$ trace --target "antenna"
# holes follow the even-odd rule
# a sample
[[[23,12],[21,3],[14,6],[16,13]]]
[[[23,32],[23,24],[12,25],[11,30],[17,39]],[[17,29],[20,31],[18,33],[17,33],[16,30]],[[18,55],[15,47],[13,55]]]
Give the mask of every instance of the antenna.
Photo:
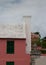
[[[27,45],[26,50],[29,55],[31,51],[31,26],[30,28],[31,24],[30,26],[31,16],[23,16],[25,24],[26,36],[26,41]]]

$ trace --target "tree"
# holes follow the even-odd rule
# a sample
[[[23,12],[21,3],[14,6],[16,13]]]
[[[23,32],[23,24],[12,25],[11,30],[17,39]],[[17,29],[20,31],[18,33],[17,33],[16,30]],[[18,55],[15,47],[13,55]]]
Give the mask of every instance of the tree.
[[[37,45],[37,46],[41,46],[41,44],[40,40],[41,36],[39,32],[35,32],[34,34],[38,35],[38,36],[34,43],[38,44]]]
[[[41,36],[39,32],[37,32],[33,33],[39,35],[40,38]]]
[[[46,38],[45,36],[42,40],[42,48],[46,48]]]

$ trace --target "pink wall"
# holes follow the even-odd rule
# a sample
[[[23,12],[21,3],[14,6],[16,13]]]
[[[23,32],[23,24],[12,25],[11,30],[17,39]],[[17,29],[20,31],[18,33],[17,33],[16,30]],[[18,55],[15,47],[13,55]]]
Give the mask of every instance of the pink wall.
[[[0,39],[0,65],[6,65],[6,62],[10,61],[14,61],[15,62],[14,65],[30,65],[30,55],[26,54],[26,40],[24,39],[14,39],[14,44],[15,42],[14,47],[15,45],[14,50],[15,48],[14,52],[16,53],[12,54],[6,54],[6,51],[7,39]]]

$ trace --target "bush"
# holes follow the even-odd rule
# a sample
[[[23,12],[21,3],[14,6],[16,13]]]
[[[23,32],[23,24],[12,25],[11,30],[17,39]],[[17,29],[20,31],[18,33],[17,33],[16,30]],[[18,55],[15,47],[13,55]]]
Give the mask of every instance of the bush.
[[[41,50],[42,55],[43,54],[46,54],[46,50]]]
[[[42,42],[42,48],[46,48],[46,42]]]

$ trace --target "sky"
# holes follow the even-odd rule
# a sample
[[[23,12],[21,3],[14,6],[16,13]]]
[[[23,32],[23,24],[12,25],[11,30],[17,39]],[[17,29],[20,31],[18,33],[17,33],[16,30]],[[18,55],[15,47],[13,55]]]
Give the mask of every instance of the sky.
[[[31,22],[30,20],[31,27],[30,28],[31,32],[38,32],[36,31],[40,32],[41,36],[42,37],[46,36],[46,0],[0,0],[0,24],[9,24],[22,23],[23,22],[23,18],[21,17],[26,16],[31,16]]]

